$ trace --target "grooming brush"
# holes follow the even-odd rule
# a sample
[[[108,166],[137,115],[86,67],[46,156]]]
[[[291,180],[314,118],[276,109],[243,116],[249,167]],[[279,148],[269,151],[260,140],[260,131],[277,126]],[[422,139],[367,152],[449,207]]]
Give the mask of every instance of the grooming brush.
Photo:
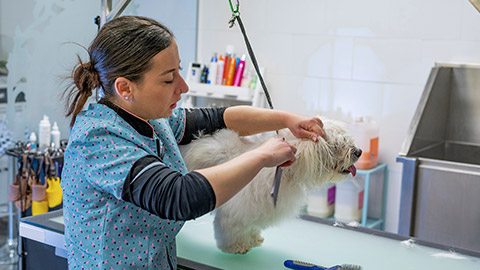
[[[324,267],[309,263],[299,261],[291,260],[287,260],[284,262],[284,266],[291,269],[300,270],[362,270],[362,267],[357,265],[343,264],[345,265],[337,265],[327,268],[329,267]]]

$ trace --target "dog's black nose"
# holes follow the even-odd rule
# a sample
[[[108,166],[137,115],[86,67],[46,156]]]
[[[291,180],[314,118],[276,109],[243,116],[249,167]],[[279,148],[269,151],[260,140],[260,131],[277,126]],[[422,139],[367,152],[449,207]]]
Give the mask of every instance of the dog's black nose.
[[[358,158],[361,156],[362,152],[362,150],[358,148],[357,148],[354,153],[354,155]]]

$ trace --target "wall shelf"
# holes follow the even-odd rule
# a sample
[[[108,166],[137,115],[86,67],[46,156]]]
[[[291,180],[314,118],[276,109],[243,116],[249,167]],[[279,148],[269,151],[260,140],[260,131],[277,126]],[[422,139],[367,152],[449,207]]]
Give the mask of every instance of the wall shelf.
[[[189,87],[189,92],[187,92],[186,96],[204,97],[231,100],[248,102],[252,102],[254,94],[254,90],[249,88],[239,87],[233,86],[217,85],[197,83],[188,83]]]
[[[219,85],[205,84],[203,83],[187,82],[189,86],[189,91],[184,96],[184,103],[183,107],[198,107],[196,98],[201,98],[221,100],[222,103],[231,105],[238,104],[247,104],[256,107],[267,107],[266,100],[262,88],[258,82],[255,89],[243,87]]]

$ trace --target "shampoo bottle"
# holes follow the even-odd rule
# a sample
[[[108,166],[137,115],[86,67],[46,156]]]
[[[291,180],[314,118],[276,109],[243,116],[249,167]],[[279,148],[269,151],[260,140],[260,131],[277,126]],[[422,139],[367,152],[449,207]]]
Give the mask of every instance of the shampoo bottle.
[[[226,81],[225,85],[229,86],[233,86],[235,74],[236,60],[235,56],[231,56],[229,59],[229,61],[227,71]]]
[[[233,86],[240,86],[242,81],[245,65],[246,54],[242,55],[242,56],[237,68],[234,81]]]
[[[49,121],[48,116],[44,115],[42,120],[40,121],[39,126],[39,139],[38,137],[39,143],[39,147],[43,148],[48,147],[49,147],[50,143],[51,129],[51,125]]]

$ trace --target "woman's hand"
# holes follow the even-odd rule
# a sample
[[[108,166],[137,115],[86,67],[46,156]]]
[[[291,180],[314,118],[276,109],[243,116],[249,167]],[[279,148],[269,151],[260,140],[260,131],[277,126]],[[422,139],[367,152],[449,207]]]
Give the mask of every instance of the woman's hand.
[[[299,138],[309,138],[313,140],[311,141],[318,142],[318,136],[325,138],[325,133],[323,129],[323,122],[317,117],[313,117],[296,114],[291,114],[286,123],[287,126],[294,135]]]
[[[290,166],[296,160],[295,155],[297,149],[293,146],[286,142],[285,139],[277,138],[271,138],[264,143],[253,151],[258,151],[264,158],[264,167],[272,167],[280,165],[281,167]]]

